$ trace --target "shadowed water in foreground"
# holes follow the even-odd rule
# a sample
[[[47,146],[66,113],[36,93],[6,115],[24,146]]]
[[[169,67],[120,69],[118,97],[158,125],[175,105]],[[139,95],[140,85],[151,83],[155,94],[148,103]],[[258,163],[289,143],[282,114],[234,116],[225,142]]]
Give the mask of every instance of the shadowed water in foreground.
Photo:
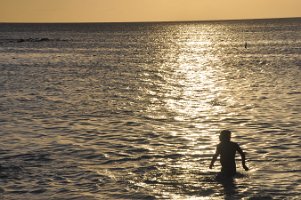
[[[297,199],[300,195],[300,175],[301,61],[300,19],[274,20],[198,23],[148,24],[0,24],[0,31],[0,137],[0,197],[5,199],[154,199]],[[231,129],[233,140],[237,141],[247,154],[250,171],[246,172],[239,166],[237,175],[234,179],[218,180],[216,176],[221,167],[217,164],[214,170],[209,169],[210,160],[218,143],[218,132],[223,129]],[[49,38],[47,41],[32,42],[29,38]],[[245,40],[249,45],[245,49]],[[26,42],[15,42],[22,39]]]

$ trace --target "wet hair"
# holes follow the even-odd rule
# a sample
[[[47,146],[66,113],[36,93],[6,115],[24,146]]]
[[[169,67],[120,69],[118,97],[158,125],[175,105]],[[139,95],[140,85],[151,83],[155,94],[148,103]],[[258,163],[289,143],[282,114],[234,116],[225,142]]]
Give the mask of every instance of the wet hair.
[[[230,141],[231,137],[231,131],[227,130],[222,130],[220,133],[220,134],[219,138],[221,142],[223,142]]]

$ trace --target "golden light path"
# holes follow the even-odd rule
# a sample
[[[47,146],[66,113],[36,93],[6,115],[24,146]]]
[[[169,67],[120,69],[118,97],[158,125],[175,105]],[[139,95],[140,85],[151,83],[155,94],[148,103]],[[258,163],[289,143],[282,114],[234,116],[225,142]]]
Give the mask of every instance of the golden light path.
[[[224,107],[219,105],[218,99],[221,92],[225,90],[224,86],[216,84],[217,75],[214,63],[218,63],[219,59],[212,51],[213,42],[209,38],[206,32],[201,32],[196,26],[194,30],[187,31],[184,27],[175,31],[173,37],[177,38],[176,34],[180,34],[179,38],[184,38],[187,33],[186,40],[176,40],[178,44],[172,44],[178,48],[177,52],[171,52],[172,55],[167,55],[168,58],[175,58],[176,62],[172,66],[168,66],[168,71],[163,75],[165,83],[160,90],[164,91],[168,91],[164,96],[164,110],[168,113],[173,113],[172,117],[162,114],[160,118],[174,121],[171,125],[167,125],[161,128],[167,133],[177,141],[179,137],[184,142],[187,148],[183,149],[175,147],[171,152],[183,154],[185,158],[182,162],[173,163],[169,168],[176,168],[183,173],[177,179],[186,183],[194,183],[196,178],[192,174],[193,169],[209,173],[208,166],[201,166],[197,158],[189,161],[189,158],[213,153],[208,146],[199,139],[204,137],[210,143],[217,143],[217,136],[208,130],[218,130],[218,128],[203,122],[210,119],[211,116],[217,116],[221,113],[226,112]],[[158,185],[157,192],[172,199],[209,199],[204,197],[181,194],[166,191]],[[150,105],[147,111],[154,112],[159,109],[156,105]],[[176,177],[165,177],[169,180],[172,180]],[[167,152],[167,150],[158,149],[158,152],[162,151]],[[183,126],[177,126],[177,124],[187,124]],[[143,185],[147,188],[147,183]],[[173,144],[164,144],[167,146]],[[165,73],[163,66],[163,73]],[[169,176],[167,173],[165,176]]]

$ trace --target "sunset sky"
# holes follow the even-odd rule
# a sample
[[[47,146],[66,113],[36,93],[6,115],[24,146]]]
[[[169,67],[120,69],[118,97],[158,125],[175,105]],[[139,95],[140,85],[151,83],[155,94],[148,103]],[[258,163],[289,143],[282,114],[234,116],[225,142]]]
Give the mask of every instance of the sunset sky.
[[[0,0],[0,22],[122,22],[145,21],[167,21],[204,20],[227,19],[273,18],[294,17],[301,17],[301,0]]]

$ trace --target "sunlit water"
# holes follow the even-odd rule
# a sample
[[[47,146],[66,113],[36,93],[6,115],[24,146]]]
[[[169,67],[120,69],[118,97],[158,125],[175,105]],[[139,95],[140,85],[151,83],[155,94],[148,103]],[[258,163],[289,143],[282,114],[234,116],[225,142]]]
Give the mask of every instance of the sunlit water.
[[[299,199],[301,194],[300,154],[301,129],[301,19],[283,20],[158,24],[54,24],[18,25],[0,24],[0,143],[0,199],[85,199],[89,200],[104,199],[292,199]],[[239,161],[237,163],[239,174],[232,182],[219,182],[214,178],[220,169],[218,161],[213,171],[208,169],[218,138],[218,132],[226,128],[233,131],[233,140],[239,143],[247,153],[247,163],[251,170],[244,173]],[[49,38],[44,41],[29,38]]]

